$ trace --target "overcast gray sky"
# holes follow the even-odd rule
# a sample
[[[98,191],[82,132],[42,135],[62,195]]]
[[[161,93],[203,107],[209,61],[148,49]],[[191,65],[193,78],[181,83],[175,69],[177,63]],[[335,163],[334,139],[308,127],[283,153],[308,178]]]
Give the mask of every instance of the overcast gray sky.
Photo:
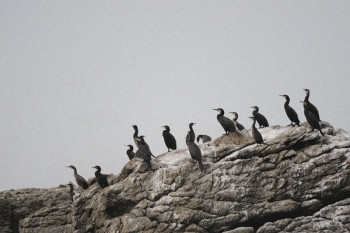
[[[87,178],[94,176],[92,166],[101,165],[103,173],[119,173],[128,159],[123,145],[132,144],[133,124],[137,124],[154,154],[161,154],[167,150],[163,141],[161,126],[167,124],[178,141],[178,148],[185,148],[184,138],[190,122],[196,122],[195,134],[207,134],[215,138],[224,133],[216,118],[217,112],[211,109],[221,107],[227,111],[238,111],[240,123],[250,128],[251,105],[258,105],[271,125],[289,125],[283,106],[284,100],[279,94],[288,94],[291,99],[291,105],[297,112],[301,121],[305,121],[302,104],[298,102],[304,98],[303,88],[310,88],[311,94],[310,101],[318,107],[322,120],[330,122],[336,128],[350,129],[349,117],[350,31],[350,1],[163,1],[9,1],[1,0],[0,5],[0,141],[0,190],[30,187],[52,187],[74,181],[73,171],[64,166],[72,164],[76,166],[79,174]]]

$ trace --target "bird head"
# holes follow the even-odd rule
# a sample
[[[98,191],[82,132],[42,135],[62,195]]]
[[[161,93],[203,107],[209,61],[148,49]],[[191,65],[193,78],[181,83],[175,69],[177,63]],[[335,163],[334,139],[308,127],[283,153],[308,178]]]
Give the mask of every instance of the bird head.
[[[309,89],[302,89],[305,91],[306,95],[309,95],[310,91]]]

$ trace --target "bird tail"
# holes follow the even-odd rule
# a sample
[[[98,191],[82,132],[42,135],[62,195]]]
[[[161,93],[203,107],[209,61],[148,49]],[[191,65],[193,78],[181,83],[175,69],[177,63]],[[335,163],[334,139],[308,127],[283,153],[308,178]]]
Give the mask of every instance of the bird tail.
[[[320,132],[322,136],[325,136],[321,129],[319,129]]]
[[[202,160],[199,160],[198,162],[200,170],[203,171],[204,167],[203,169],[203,165]]]
[[[148,170],[151,170],[152,169],[151,162],[149,160],[147,163]]]

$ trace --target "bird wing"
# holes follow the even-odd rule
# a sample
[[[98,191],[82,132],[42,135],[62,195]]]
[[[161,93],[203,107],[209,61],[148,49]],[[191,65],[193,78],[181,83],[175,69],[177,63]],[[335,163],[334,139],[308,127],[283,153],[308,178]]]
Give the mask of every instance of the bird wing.
[[[219,117],[218,120],[219,122],[226,131],[234,132],[236,129],[234,124],[231,120],[226,117],[222,116],[223,117]]]
[[[298,118],[298,116],[296,112],[292,107],[288,106],[288,111],[286,111],[287,115],[288,116],[290,120],[295,122],[296,121],[300,122]]]
[[[202,156],[200,148],[194,143],[192,141],[188,146],[190,154],[192,158],[197,160],[201,159]]]
[[[176,149],[177,148],[176,141],[175,137],[170,133],[169,132],[169,137],[172,142],[173,148],[170,149]]]
[[[259,113],[255,113],[255,115],[254,115],[259,124],[260,125],[267,126],[269,125],[267,120],[263,115]]]

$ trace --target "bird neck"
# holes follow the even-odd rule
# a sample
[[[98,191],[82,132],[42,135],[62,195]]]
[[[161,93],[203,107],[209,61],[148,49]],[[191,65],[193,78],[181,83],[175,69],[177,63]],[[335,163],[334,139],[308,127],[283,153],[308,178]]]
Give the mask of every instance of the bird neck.
[[[134,127],[135,132],[134,133],[134,138],[136,136],[137,138],[138,132],[138,128],[136,127]]]
[[[75,167],[71,169],[75,170],[74,171],[74,174],[77,174],[77,169]]]
[[[252,129],[256,129],[255,125],[256,121],[256,119],[254,119],[252,125]]]
[[[289,97],[288,99],[287,97],[285,104],[285,106],[289,105],[290,101]]]
[[[165,132],[169,133],[170,132],[170,128],[165,128],[164,131]]]
[[[193,125],[190,125],[189,128],[191,132],[194,132],[193,127]]]
[[[96,172],[95,170],[95,175],[99,175],[101,173],[98,169]]]
[[[224,114],[224,110],[220,111],[221,112],[217,115],[219,116],[223,116]]]
[[[307,101],[305,102],[309,101],[309,92],[307,92],[305,97],[304,101]]]

